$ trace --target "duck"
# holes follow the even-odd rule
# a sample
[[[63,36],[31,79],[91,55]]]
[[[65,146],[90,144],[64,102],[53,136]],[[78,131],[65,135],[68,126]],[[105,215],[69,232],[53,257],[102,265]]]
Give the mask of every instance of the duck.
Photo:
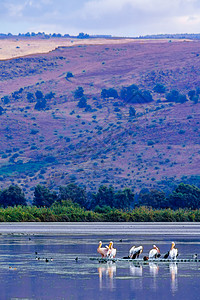
[[[133,246],[129,251],[129,258],[133,259],[138,258],[139,258],[139,256],[143,251],[143,246],[139,246],[137,247]]]
[[[175,248],[175,244],[176,243],[172,242],[171,248],[169,252],[169,258],[172,259],[176,259],[178,255],[178,250],[179,249]]]
[[[149,259],[152,259],[157,258],[161,256],[160,251],[160,249],[155,245],[153,245],[153,250],[152,248],[149,252]]]
[[[111,249],[107,246],[104,248],[102,248],[102,241],[99,241],[99,245],[97,249],[97,251],[101,256],[102,258],[106,258],[108,253],[110,250]]]
[[[115,258],[116,254],[116,250],[117,251],[114,247],[113,249],[113,243],[114,242],[110,241],[108,248],[109,249],[107,255],[107,257],[111,258]]]

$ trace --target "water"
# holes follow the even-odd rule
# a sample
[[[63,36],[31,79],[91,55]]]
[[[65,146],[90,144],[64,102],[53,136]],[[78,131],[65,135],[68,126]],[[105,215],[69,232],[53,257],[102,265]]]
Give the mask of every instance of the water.
[[[159,263],[135,264],[131,262],[101,263],[89,260],[89,257],[99,257],[96,251],[100,238],[106,245],[112,239],[117,250],[117,257],[127,256],[129,248],[133,245],[144,245],[144,255],[146,255],[154,243],[159,247],[162,253],[168,252],[172,239],[176,242],[181,257],[192,257],[192,254],[198,253],[200,259],[200,239],[186,235],[143,235],[143,236],[127,234],[119,235],[94,234],[86,235],[58,235],[43,234],[39,235],[23,235],[11,234],[0,236],[0,299],[50,299],[54,300],[69,299],[107,299],[105,300],[114,299],[171,299],[200,299],[200,263],[180,264],[182,263],[167,263],[163,264]],[[74,260],[78,256],[78,261]],[[36,258],[40,257],[39,261]]]

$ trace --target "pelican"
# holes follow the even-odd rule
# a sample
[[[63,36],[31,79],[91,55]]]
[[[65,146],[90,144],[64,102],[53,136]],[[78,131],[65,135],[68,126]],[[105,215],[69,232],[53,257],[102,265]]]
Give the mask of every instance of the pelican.
[[[169,251],[164,255],[164,259],[167,259],[169,256]]]
[[[169,252],[169,258],[172,259],[176,259],[178,255],[178,250],[179,249],[175,248],[175,244],[176,243],[172,242],[171,248]]]
[[[149,259],[157,258],[161,256],[160,253],[160,252],[159,248],[155,245],[153,245],[153,250],[152,248],[149,252]]]
[[[116,250],[117,249],[113,248],[113,243],[114,242],[110,241],[108,249],[109,249],[107,255],[107,257],[111,258],[115,258],[116,254]]]
[[[108,253],[110,250],[111,249],[107,246],[104,248],[102,248],[102,243],[103,242],[99,241],[99,245],[97,249],[97,251],[101,256],[102,258],[106,258]]]
[[[139,246],[137,247],[133,246],[129,251],[129,258],[133,259],[138,258],[139,258],[139,256],[143,251],[143,246]]]

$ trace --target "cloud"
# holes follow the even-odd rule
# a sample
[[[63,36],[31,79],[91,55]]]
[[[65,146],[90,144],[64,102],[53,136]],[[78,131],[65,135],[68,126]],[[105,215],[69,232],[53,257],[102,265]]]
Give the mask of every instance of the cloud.
[[[200,22],[200,0],[105,0],[77,0],[73,1],[59,0],[0,0],[1,9],[0,12],[0,20],[1,32],[4,25],[12,32],[17,30],[21,32],[33,31],[39,31],[68,33],[75,34],[82,31],[90,33],[102,33],[117,35],[141,35],[153,33],[199,32]]]

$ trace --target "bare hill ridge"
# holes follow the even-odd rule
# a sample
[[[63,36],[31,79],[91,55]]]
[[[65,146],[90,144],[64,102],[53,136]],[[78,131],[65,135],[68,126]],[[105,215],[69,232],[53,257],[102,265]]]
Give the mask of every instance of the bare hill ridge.
[[[109,40],[108,44],[96,45],[80,45],[69,47],[61,47],[49,53],[31,55],[0,62],[0,89],[2,113],[0,117],[1,156],[0,165],[0,184],[2,188],[16,182],[28,195],[37,183],[44,184],[51,188],[57,189],[59,185],[63,185],[73,181],[85,185],[92,191],[101,184],[112,184],[120,188],[128,186],[138,191],[145,187],[171,189],[178,182],[182,181],[199,183],[199,110],[200,104],[189,101],[182,103],[167,102],[165,94],[160,94],[153,91],[156,84],[162,84],[166,89],[166,93],[173,89],[185,94],[194,89],[200,87],[200,45],[198,41],[183,42],[155,41],[137,41],[112,44]],[[116,99],[110,98],[102,99],[101,94],[102,89],[115,88],[119,95],[123,86],[128,86],[135,83],[141,90],[149,90],[152,94],[154,101],[147,103],[128,103],[120,98]],[[80,85],[83,89],[89,109],[81,108],[77,106],[79,99],[74,97],[74,92]],[[37,101],[35,94],[37,91],[41,91],[46,101],[44,109],[34,109]],[[134,107],[136,115],[130,117],[130,107]],[[34,96],[29,100],[30,93]]]

